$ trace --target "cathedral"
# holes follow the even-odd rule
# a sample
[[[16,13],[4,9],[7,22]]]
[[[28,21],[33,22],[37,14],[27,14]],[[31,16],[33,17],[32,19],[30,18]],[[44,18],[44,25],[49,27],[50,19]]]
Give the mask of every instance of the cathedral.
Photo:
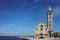
[[[51,38],[52,36],[53,31],[52,33],[53,29],[52,31],[52,8],[49,6],[47,13],[48,15],[47,14],[48,18],[47,16],[48,23],[47,26],[42,22],[39,23],[35,29],[34,38],[34,39],[38,39],[37,40],[41,38],[41,39],[44,38],[44,39],[47,38]]]
[[[47,25],[44,24],[44,22],[40,22],[37,26],[34,31],[36,31],[34,33],[34,37],[30,38],[27,37],[27,39],[26,37],[23,39],[28,40],[26,39],[32,40],[41,40],[39,39],[45,40],[60,40],[60,32],[53,32],[52,24],[53,22],[52,16],[53,18],[52,13],[52,8],[49,6],[47,13],[47,23],[46,21]],[[57,39],[57,38],[58,38],[59,39]]]

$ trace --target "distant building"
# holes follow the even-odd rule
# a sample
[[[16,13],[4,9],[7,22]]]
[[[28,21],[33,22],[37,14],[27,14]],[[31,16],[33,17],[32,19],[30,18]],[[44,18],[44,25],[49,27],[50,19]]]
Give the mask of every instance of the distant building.
[[[52,37],[55,38],[60,38],[60,32],[53,32]]]
[[[41,21],[39,25],[38,23],[38,25],[35,29],[34,39],[38,39],[37,40],[41,38],[51,38],[52,34],[52,11],[51,7],[49,7],[48,11],[47,15],[48,13],[47,17],[48,15],[47,20],[48,18],[48,22],[47,26],[42,22]]]

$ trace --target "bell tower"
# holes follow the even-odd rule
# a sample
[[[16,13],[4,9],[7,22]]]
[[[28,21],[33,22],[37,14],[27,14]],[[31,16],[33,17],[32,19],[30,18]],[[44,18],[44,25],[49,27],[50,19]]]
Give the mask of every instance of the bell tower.
[[[52,26],[52,10],[50,6],[49,5],[48,14],[48,26],[49,38],[51,38]]]

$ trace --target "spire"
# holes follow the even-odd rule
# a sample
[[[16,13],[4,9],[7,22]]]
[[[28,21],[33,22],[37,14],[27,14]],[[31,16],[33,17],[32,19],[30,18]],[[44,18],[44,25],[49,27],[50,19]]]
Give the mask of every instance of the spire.
[[[48,10],[51,11],[53,10],[51,8],[50,5]]]

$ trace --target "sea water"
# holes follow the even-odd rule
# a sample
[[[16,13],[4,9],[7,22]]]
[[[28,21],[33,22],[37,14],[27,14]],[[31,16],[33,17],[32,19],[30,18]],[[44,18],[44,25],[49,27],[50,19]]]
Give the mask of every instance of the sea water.
[[[23,39],[16,37],[18,36],[0,36],[0,40],[21,40]]]

